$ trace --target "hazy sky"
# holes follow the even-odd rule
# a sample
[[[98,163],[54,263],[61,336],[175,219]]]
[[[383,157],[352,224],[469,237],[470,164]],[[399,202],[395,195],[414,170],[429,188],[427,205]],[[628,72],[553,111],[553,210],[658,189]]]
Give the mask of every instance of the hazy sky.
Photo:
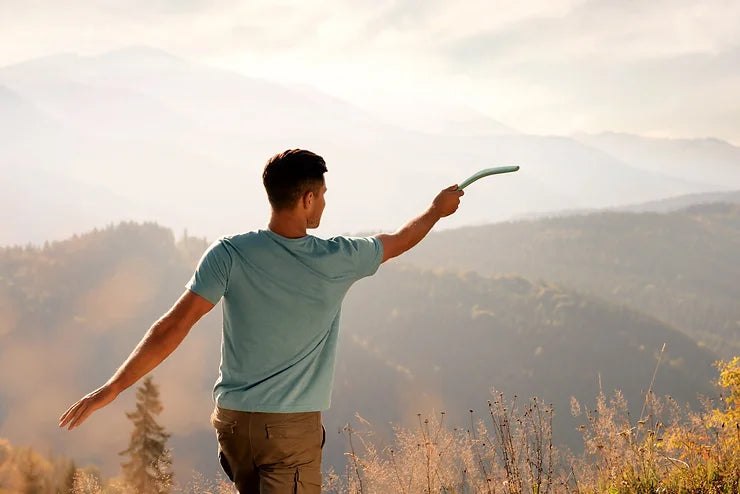
[[[559,134],[613,130],[657,136],[684,137],[716,136],[740,144],[740,15],[739,0],[624,0],[438,1],[269,1],[144,0],[74,1],[0,0],[0,66],[62,51],[92,54],[132,45],[153,46],[189,59],[215,64],[251,75],[293,83],[307,83],[394,118],[413,120],[408,106],[428,101],[449,109],[465,105],[521,131]]]

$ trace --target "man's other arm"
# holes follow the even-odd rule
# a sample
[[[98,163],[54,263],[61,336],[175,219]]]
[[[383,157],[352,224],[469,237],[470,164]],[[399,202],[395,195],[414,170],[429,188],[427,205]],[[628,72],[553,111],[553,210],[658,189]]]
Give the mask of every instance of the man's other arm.
[[[465,192],[457,190],[457,184],[443,190],[436,196],[431,205],[424,213],[410,221],[393,234],[379,234],[375,236],[382,242],[384,251],[382,263],[403,253],[417,245],[429,232],[439,219],[451,215],[457,210],[460,203],[460,198]]]
[[[156,367],[179,346],[195,323],[215,306],[211,302],[187,289],[169,311],[154,323],[127,359],[110,379],[101,387],[85,396],[69,408],[60,418],[59,427],[68,426],[68,430],[80,425],[90,414],[112,402],[118,395]]]

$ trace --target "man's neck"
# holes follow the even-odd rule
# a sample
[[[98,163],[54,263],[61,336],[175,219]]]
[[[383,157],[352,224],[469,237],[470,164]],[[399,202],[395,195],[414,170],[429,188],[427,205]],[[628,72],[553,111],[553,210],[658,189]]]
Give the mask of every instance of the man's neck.
[[[277,212],[273,211],[268,226],[269,230],[281,236],[288,238],[300,238],[307,235],[307,227],[305,219],[298,217],[290,212]]]

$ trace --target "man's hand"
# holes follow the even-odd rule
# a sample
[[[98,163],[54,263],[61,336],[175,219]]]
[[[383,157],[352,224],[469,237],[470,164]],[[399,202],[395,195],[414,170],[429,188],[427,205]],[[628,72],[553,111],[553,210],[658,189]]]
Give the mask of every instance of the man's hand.
[[[176,349],[196,322],[205,314],[213,308],[214,304],[190,290],[186,290],[169,311],[160,318],[149,330],[128,358],[106,384],[84,397],[67,410],[60,418],[60,428],[69,423],[68,430],[80,425],[90,414],[112,402],[118,395],[152,370]]]
[[[451,215],[458,209],[460,202],[460,197],[464,196],[464,191],[458,189],[458,185],[453,185],[441,191],[435,198],[430,209],[433,212],[441,218]]]
[[[431,206],[420,216],[412,220],[396,232],[392,234],[380,234],[376,236],[382,241],[384,253],[382,263],[405,252],[412,248],[425,237],[438,220],[454,213],[459,208],[460,198],[465,193],[458,189],[458,185],[453,185],[441,191],[434,199]]]
[[[68,431],[84,422],[90,414],[112,402],[119,394],[108,382],[96,390],[90,393],[71,406],[60,418],[59,427],[64,427],[68,425]]]

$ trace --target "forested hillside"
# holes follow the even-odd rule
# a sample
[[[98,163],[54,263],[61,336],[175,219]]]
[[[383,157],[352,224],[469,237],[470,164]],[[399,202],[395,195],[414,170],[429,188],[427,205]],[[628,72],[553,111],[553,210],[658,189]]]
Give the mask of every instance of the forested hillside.
[[[325,459],[327,465],[343,462],[344,440],[334,432],[357,412],[382,428],[389,423],[409,423],[419,413],[446,410],[452,420],[463,420],[468,408],[483,409],[492,387],[523,396],[536,394],[556,405],[556,438],[572,445],[575,437],[567,412],[570,395],[589,400],[598,390],[599,382],[604,390],[622,389],[635,407],[648,386],[663,343],[668,344],[655,384],[656,393],[670,393],[679,401],[693,401],[698,393],[711,393],[713,354],[657,319],[547,281],[534,281],[518,275],[489,277],[459,270],[432,270],[389,263],[371,279],[360,281],[350,292],[343,311],[343,336],[332,410],[324,415],[329,434]],[[38,248],[5,248],[0,253],[0,436],[44,450],[57,449],[81,461],[99,463],[107,476],[117,472],[117,454],[129,440],[124,410],[131,408],[132,393],[128,392],[72,433],[56,428],[56,419],[70,403],[106,380],[132,349],[151,323],[169,307],[182,290],[207,242],[184,235],[178,242],[171,231],[156,225],[125,223]],[[210,389],[218,371],[219,315],[216,310],[201,321],[177,351],[156,372],[165,409],[160,421],[171,431],[176,476],[187,477],[193,467],[209,475],[217,470],[214,435],[207,420],[211,409]],[[443,248],[447,232],[426,240]]]
[[[153,224],[123,223],[39,248],[13,247],[0,250],[0,433],[18,445],[32,445],[41,451],[56,450],[74,457],[82,463],[97,463],[108,476],[117,473],[119,459],[117,454],[128,442],[129,427],[123,411],[132,409],[134,396],[131,390],[83,427],[71,433],[56,427],[58,417],[75,400],[105,382],[128,355],[154,320],[167,310],[180,294],[206,244],[205,240],[185,237],[176,242],[172,231]],[[194,443],[213,439],[207,420],[211,410],[210,390],[218,369],[219,327],[220,315],[214,311],[201,321],[178,350],[155,373],[162,386],[165,409],[163,421],[174,434],[171,443],[177,451],[181,475],[200,464],[210,451],[191,451]]]
[[[485,275],[515,273],[530,279],[555,282],[652,315],[679,329],[726,358],[740,352],[740,219],[740,205],[718,203],[694,206],[668,214],[610,212],[463,228],[434,234],[405,257],[403,261],[428,266],[440,266],[455,270],[472,270]]]
[[[696,393],[709,394],[714,355],[683,334],[652,317],[545,282],[534,283],[518,276],[483,277],[474,273],[458,273],[404,266],[387,266],[379,275],[358,284],[348,296],[344,311],[345,346],[341,355],[332,414],[349,417],[356,410],[376,425],[400,419],[412,426],[419,411],[445,411],[453,423],[465,423],[467,410],[485,411],[491,388],[522,397],[536,396],[555,405],[555,440],[577,449],[581,443],[575,431],[577,424],[568,413],[570,396],[589,400],[601,390],[608,394],[621,389],[637,416],[664,342],[667,346],[655,384],[656,392],[696,405]]]

